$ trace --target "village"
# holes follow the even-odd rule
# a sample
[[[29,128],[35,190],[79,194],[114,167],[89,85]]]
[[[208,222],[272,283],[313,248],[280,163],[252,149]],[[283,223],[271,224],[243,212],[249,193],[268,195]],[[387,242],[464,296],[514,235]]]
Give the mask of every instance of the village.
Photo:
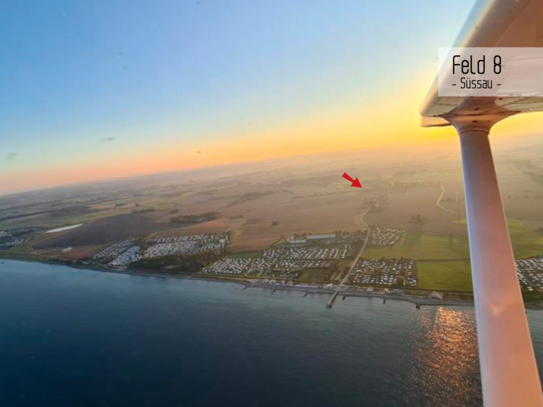
[[[355,259],[355,255],[367,239],[367,246],[390,246],[396,244],[404,232],[398,229],[371,227],[368,232],[354,234],[334,233],[311,235],[295,235],[255,256],[242,258],[238,257],[226,257],[205,268],[202,273],[208,275],[232,275],[258,279],[261,284],[298,286],[310,282],[315,286],[322,287],[338,284],[344,279],[346,284],[385,287],[416,287],[418,283],[416,264],[412,259],[358,259],[348,276],[348,268]]]
[[[350,282],[354,284],[384,286],[397,286],[416,287],[418,283],[417,273],[415,260],[407,259],[359,259],[350,278]]]
[[[228,253],[230,238],[229,233],[216,233],[175,236],[138,236],[116,242],[104,248],[83,263],[89,265],[96,264],[106,268],[120,270],[131,269],[142,260],[170,258],[177,256],[195,256],[205,253],[218,253],[220,258],[202,268],[198,274],[210,277],[223,276],[253,279],[265,284],[281,284],[285,285],[308,284],[322,287],[332,284],[338,284],[344,279],[346,284],[382,287],[417,287],[417,274],[415,261],[407,259],[390,260],[361,258],[356,261],[350,277],[346,278],[348,271],[364,242],[369,246],[391,246],[397,243],[404,232],[396,229],[371,226],[369,230],[356,232],[336,231],[332,233],[310,234],[295,234],[282,239],[274,245],[264,250],[251,253]],[[38,230],[26,228],[8,231],[0,231],[0,248],[9,248],[23,243],[29,234]],[[529,281],[536,281],[535,276]]]
[[[31,233],[41,230],[40,228],[26,227],[15,229],[0,231],[0,250],[5,249],[11,248],[22,244],[26,241]]]
[[[115,268],[123,268],[142,259],[148,259],[187,254],[196,254],[207,252],[217,251],[222,253],[229,243],[229,238],[227,234],[201,234],[195,235],[168,237],[129,239],[113,244],[92,257],[94,260]]]
[[[535,291],[539,291],[543,292],[543,258],[531,258],[533,259],[518,260],[516,261],[517,273],[523,290],[526,290],[531,292]]]
[[[324,288],[342,285],[361,288],[390,289],[416,289],[419,285],[419,274],[416,260],[408,258],[385,258],[359,253],[362,246],[387,248],[398,244],[405,232],[400,229],[370,225],[366,231],[350,232],[338,231],[313,234],[305,233],[286,236],[266,249],[252,252],[233,253],[228,250],[231,240],[229,233],[213,233],[176,236],[137,236],[112,243],[81,263],[87,265],[95,265],[114,270],[133,270],[143,260],[175,258],[181,256],[197,256],[209,253],[217,253],[212,261],[204,265],[196,274],[210,278],[235,278],[244,279],[271,286],[308,286],[316,288]],[[523,292],[543,292],[543,258],[531,258],[516,261],[518,275]],[[20,228],[0,231],[0,250],[7,250],[25,243],[34,233],[49,232],[38,228]]]

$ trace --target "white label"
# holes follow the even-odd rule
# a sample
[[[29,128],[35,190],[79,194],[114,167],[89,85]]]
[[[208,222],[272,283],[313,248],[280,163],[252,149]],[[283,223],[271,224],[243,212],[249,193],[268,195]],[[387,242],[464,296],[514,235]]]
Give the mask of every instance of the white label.
[[[543,48],[439,48],[438,95],[442,97],[491,97],[514,96],[543,96]]]

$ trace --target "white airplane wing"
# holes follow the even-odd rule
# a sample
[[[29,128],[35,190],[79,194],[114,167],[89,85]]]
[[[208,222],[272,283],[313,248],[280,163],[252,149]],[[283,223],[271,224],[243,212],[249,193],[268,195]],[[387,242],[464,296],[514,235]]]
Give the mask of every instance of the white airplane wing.
[[[464,25],[453,47],[543,47],[543,0],[478,0]],[[543,111],[543,97],[473,98],[449,97],[439,97],[436,79],[421,108],[422,122],[423,127],[442,126],[451,125],[444,117],[449,115],[480,116],[490,114],[505,118],[514,114],[538,111]]]
[[[543,400],[539,376],[515,265],[514,258],[495,171],[488,135],[494,123],[516,114],[543,110],[543,97],[439,97],[436,80],[421,108],[422,125],[427,127],[452,125],[457,129],[461,145],[469,238],[474,291],[476,319],[484,405],[488,407],[543,406]],[[454,46],[459,47],[543,47],[543,0],[480,0],[475,5]]]

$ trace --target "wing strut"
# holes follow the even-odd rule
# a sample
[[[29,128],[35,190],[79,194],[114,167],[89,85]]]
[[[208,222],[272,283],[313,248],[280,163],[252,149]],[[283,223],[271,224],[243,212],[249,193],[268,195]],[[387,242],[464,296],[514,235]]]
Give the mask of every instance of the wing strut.
[[[473,118],[448,118],[457,130],[460,138],[462,157],[466,206],[475,302],[478,344],[482,382],[484,405],[489,407],[534,406],[543,406],[543,401],[539,376],[526,316],[505,216],[501,199],[488,135],[493,122],[473,120]]]

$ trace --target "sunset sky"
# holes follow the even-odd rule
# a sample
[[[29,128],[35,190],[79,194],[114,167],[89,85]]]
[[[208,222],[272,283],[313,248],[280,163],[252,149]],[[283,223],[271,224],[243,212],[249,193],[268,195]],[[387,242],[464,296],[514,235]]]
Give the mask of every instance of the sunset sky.
[[[0,5],[0,194],[83,181],[286,156],[405,143],[413,145],[455,141],[451,129],[420,129],[419,107],[437,71],[437,47],[451,45],[470,10],[474,0],[438,1],[284,0],[108,1],[35,1],[3,0]],[[535,130],[543,121],[542,116],[513,118],[497,127],[498,132]]]

